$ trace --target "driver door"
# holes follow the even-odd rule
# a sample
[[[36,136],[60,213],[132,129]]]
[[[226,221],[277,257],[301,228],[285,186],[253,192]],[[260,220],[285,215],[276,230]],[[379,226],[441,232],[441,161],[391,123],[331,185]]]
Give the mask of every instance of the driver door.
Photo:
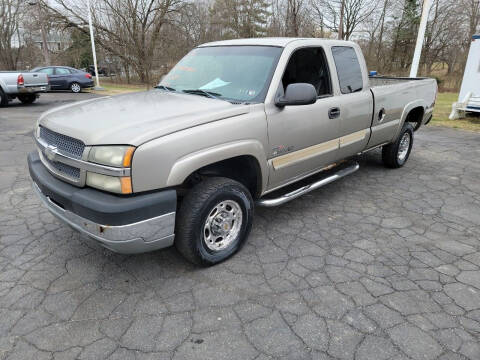
[[[337,98],[333,96],[333,92],[327,60],[324,51],[321,47],[308,47],[295,50],[290,58],[284,73],[278,92],[278,96],[282,95],[288,85],[292,83],[310,83],[317,89],[317,99],[316,103],[309,105],[277,107],[273,106],[266,106],[270,151],[269,158],[270,172],[268,189],[271,190],[313,173],[335,162],[338,156],[340,125],[341,116]]]

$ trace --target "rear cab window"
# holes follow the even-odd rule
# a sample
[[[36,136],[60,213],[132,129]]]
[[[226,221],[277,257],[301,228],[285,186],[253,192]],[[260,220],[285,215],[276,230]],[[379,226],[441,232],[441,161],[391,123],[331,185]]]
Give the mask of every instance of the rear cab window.
[[[349,46],[335,46],[331,48],[337,72],[340,88],[342,94],[347,94],[360,91],[363,89],[363,79],[362,72],[355,49]]]

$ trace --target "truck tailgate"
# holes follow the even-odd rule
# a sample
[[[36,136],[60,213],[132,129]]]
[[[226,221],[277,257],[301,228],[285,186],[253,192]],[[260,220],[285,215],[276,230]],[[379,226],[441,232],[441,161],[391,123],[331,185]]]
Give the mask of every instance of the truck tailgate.
[[[34,72],[36,73],[30,72],[24,72],[22,74],[24,78],[24,86],[28,88],[29,87],[38,87],[47,86],[49,82],[48,79],[48,75],[44,73]]]

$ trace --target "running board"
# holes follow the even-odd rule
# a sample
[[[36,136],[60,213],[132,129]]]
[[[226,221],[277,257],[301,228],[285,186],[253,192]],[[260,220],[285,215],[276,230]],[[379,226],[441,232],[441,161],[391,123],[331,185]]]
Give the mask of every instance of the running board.
[[[278,206],[295,199],[303,195],[326,185],[330,183],[340,179],[357,171],[360,167],[358,163],[354,162],[353,164],[347,167],[343,168],[335,173],[331,175],[295,190],[276,198],[272,198],[260,199],[255,203],[259,206],[268,207],[273,207]]]

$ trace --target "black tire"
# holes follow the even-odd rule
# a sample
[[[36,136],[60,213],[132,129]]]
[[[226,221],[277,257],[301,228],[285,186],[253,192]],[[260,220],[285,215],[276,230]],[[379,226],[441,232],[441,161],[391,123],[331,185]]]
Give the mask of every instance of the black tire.
[[[385,165],[390,168],[399,168],[403,166],[407,161],[409,157],[413,145],[414,133],[414,129],[410,123],[405,123],[399,135],[396,140],[392,143],[387,145],[382,148],[382,159]],[[408,143],[408,148],[409,149],[405,148],[406,144],[401,142],[407,137],[409,138]]]
[[[35,102],[37,98],[38,97],[34,94],[26,94],[24,95],[19,95],[18,97],[19,101],[23,103],[24,104],[31,104]]]
[[[74,81],[71,85],[70,83],[70,87],[69,87],[71,92],[74,93],[80,93],[82,90],[81,85],[79,83],[75,82]]]
[[[5,94],[1,88],[0,89],[0,107],[6,107],[8,104],[8,98],[6,94]]]
[[[245,186],[238,182],[227,178],[216,177],[206,179],[192,188],[183,199],[177,218],[175,246],[178,250],[188,261],[201,266],[209,266],[222,262],[234,254],[242,247],[250,233],[254,211],[254,204],[250,193]],[[213,250],[209,247],[214,247],[217,241],[211,242],[209,246],[206,239],[208,218],[213,219],[219,218],[219,216],[212,216],[223,214],[223,212],[215,212],[215,208],[226,202],[232,202],[241,209],[242,221],[237,222],[238,229],[234,237],[227,241],[228,237],[225,237],[227,246],[220,250]],[[235,219],[232,220],[230,229],[233,233]],[[221,235],[215,235],[212,227],[212,237],[218,236],[221,240]],[[212,220],[211,224],[219,224]],[[225,208],[227,212],[228,203]]]

